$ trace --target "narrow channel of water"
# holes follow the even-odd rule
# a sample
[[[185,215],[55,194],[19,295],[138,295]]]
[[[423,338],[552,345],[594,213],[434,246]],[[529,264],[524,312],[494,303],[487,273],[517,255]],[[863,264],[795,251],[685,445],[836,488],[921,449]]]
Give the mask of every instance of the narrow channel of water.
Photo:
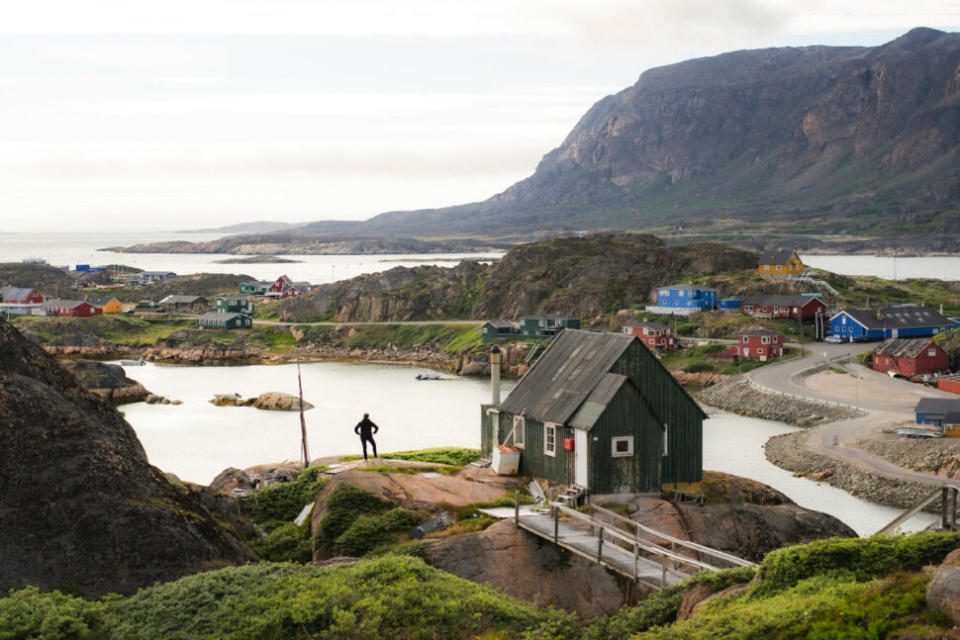
[[[150,364],[128,368],[128,374],[152,391],[184,402],[178,406],[131,404],[122,408],[144,445],[151,463],[188,481],[206,484],[227,466],[242,468],[260,463],[299,459],[299,418],[295,412],[274,412],[245,407],[216,407],[207,401],[216,393],[236,393],[248,398],[267,391],[297,392],[296,365],[217,367],[194,367]],[[444,374],[441,381],[416,381],[415,375],[428,370],[415,366],[342,363],[313,363],[303,365],[304,396],[317,407],[306,413],[311,457],[359,452],[359,441],[351,429],[366,411],[382,428],[376,438],[381,452],[444,446],[479,447],[480,404],[489,400],[488,381]],[[743,417],[709,408],[710,419],[704,422],[704,467],[756,479],[784,492],[800,505],[835,515],[861,534],[871,534],[898,515],[899,510],[866,502],[828,485],[798,478],[766,461],[762,447],[769,437],[795,429],[785,424]],[[502,392],[508,393],[513,384],[507,381]],[[921,528],[929,520],[913,523]]]

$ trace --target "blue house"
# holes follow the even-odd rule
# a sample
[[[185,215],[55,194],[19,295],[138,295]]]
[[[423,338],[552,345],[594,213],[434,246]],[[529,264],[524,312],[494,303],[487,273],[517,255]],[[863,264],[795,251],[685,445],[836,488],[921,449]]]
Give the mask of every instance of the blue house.
[[[931,425],[939,427],[942,434],[954,436],[959,434],[953,432],[960,423],[960,399],[942,398],[922,398],[918,403],[915,410],[917,424]]]
[[[830,318],[830,334],[839,336],[845,341],[882,340],[892,338],[927,337],[960,326],[959,322],[947,318],[932,310],[922,306],[913,304],[897,304],[878,309],[858,309],[841,311]]]
[[[705,310],[712,310],[718,308],[718,294],[716,289],[684,284],[677,284],[657,288],[657,306],[647,306],[647,310],[662,313],[669,313],[685,315]]]

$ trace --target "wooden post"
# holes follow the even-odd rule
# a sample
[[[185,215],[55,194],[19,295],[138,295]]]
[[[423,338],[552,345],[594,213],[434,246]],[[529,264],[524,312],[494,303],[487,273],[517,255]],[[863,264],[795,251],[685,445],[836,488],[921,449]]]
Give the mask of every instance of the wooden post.
[[[662,556],[662,585],[666,587],[666,574],[667,570],[666,563],[666,556]]]
[[[639,548],[638,544],[634,543],[634,581],[638,580],[638,562]]]
[[[601,561],[602,557],[603,538],[604,528],[600,526],[599,530],[598,547],[598,554],[597,559],[598,563]]]
[[[941,488],[941,528],[947,531],[949,524],[948,516],[949,500],[949,488],[945,486]]]
[[[519,491],[515,491],[515,525],[519,528]]]
[[[559,544],[558,541],[559,516],[559,511],[558,507],[554,506],[553,508],[554,520],[554,540],[555,544]]]
[[[308,450],[306,426],[305,422],[303,402],[302,377],[301,378],[299,355],[297,358],[298,379],[299,393],[299,411],[301,427],[303,465],[303,469],[306,469],[309,465],[310,458]]]

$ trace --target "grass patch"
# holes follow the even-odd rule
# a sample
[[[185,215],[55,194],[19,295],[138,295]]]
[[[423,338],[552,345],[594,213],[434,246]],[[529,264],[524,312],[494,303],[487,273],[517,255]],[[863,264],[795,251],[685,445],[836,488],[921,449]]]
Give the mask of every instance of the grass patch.
[[[441,464],[461,467],[481,458],[481,453],[479,449],[474,449],[450,447],[406,451],[383,454],[379,458]],[[340,457],[342,461],[362,460],[363,455],[347,455]]]
[[[444,466],[410,466],[388,465],[380,465],[376,466],[365,466],[358,469],[361,471],[387,473],[395,473],[413,475],[430,472],[437,473],[444,475],[452,475],[458,472],[459,468]]]
[[[847,374],[847,371],[841,368],[833,366],[828,366],[828,370],[834,373],[841,374]]]

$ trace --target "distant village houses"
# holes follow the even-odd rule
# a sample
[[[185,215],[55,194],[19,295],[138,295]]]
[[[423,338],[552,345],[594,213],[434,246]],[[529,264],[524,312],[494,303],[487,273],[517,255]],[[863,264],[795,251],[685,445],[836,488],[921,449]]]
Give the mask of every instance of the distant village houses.
[[[657,304],[653,306],[647,306],[646,310],[662,314],[675,314],[684,315],[718,308],[718,291],[713,288],[684,284],[676,284],[657,288]]]
[[[763,252],[760,257],[758,267],[758,274],[765,276],[784,277],[803,274],[807,271],[807,267],[803,263],[796,251],[783,250]]]
[[[560,333],[500,406],[485,405],[481,429],[482,452],[490,456],[495,448],[512,447],[520,452],[518,473],[544,479],[554,485],[574,485],[592,494],[659,492],[665,482],[699,482],[702,474],[702,422],[706,415],[650,352],[634,336],[567,329]]]
[[[844,341],[858,341],[881,340],[893,338],[922,337],[931,336],[960,326],[960,322],[945,317],[929,308],[914,304],[897,304],[875,309],[858,309],[842,310],[830,318],[830,333],[837,336]]]
[[[905,338],[885,341],[874,350],[871,360],[872,368],[883,373],[893,373],[907,377],[949,370],[949,358],[947,353],[930,338]]]
[[[239,313],[252,315],[254,310],[254,303],[248,298],[244,296],[219,296],[214,299],[215,307],[215,311],[223,313]]]
[[[148,284],[169,279],[176,276],[175,272],[165,271],[144,271],[136,275],[140,284]]]
[[[202,329],[223,329],[228,330],[252,328],[252,319],[248,315],[241,313],[221,312],[217,311],[205,313],[198,318],[198,327]]]
[[[649,322],[640,322],[624,326],[622,332],[626,335],[638,337],[649,349],[660,349],[662,350],[671,349],[679,345],[678,344],[672,329],[667,325],[659,323]]]
[[[238,291],[240,294],[264,296],[270,289],[273,284],[274,283],[261,281],[246,281],[238,284]]]
[[[206,298],[201,296],[183,295],[178,295],[174,294],[161,299],[158,304],[166,312],[193,313],[202,313],[207,311],[208,307],[208,302]]]
[[[52,316],[89,317],[96,315],[100,315],[102,311],[88,301],[82,300],[48,299],[43,304],[45,315]]]
[[[784,355],[784,336],[778,332],[767,330],[750,330],[740,333],[736,345],[731,345],[727,350],[727,355],[736,357],[740,359],[750,359],[764,362]]]
[[[546,337],[554,335],[567,328],[576,329],[580,328],[580,318],[559,314],[541,314],[523,316],[519,319],[520,331],[521,335],[527,337]]]
[[[915,410],[917,424],[936,426],[940,435],[948,437],[960,437],[960,399],[942,398],[922,398],[918,403]]]
[[[44,296],[36,289],[11,286],[5,286],[0,291],[0,313],[19,315],[42,315],[43,309]]]
[[[758,318],[781,318],[798,319],[802,321],[813,321],[817,315],[824,315],[827,311],[827,306],[822,299],[817,296],[803,295],[788,295],[762,294],[749,297],[743,300],[743,313]]]
[[[484,343],[491,343],[501,339],[511,339],[516,338],[519,334],[519,323],[509,320],[495,320],[486,322],[482,325],[481,332],[481,338]]]
[[[87,300],[89,302],[99,309],[104,314],[121,313],[124,311],[122,303],[117,298],[108,296],[102,296],[100,297],[88,297]]]

